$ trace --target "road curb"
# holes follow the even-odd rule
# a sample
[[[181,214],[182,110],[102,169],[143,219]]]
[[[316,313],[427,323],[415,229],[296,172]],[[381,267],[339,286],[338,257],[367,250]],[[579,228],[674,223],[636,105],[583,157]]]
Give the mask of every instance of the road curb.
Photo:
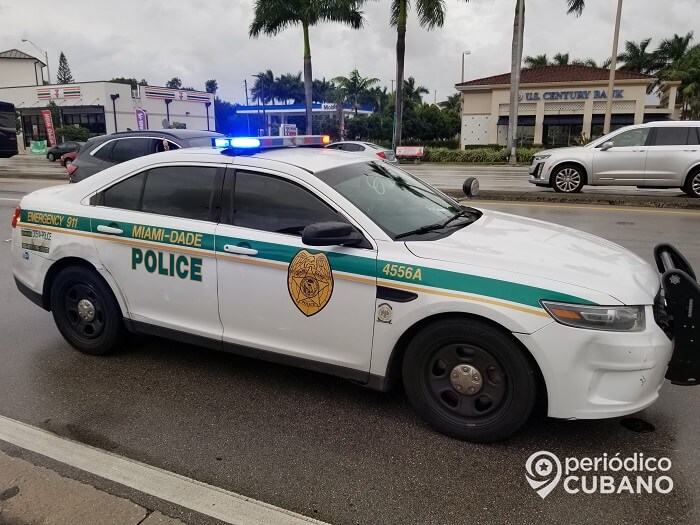
[[[660,208],[675,208],[700,210],[700,199],[695,199],[679,196],[661,196],[655,197],[627,195],[603,194],[588,194],[584,193],[574,194],[561,194],[554,192],[532,192],[517,192],[482,190],[477,197],[471,199],[470,202],[489,201],[504,201],[583,204],[600,205],[645,207]],[[450,196],[461,200],[465,197],[463,192],[458,190],[442,190]]]

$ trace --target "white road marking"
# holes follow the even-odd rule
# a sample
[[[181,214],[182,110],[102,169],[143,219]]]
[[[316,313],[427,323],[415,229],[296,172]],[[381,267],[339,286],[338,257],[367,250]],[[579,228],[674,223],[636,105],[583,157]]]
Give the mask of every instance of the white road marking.
[[[155,467],[64,438],[15,420],[0,416],[0,440],[136,490],[225,522],[238,525],[325,525],[323,522],[210,485]]]
[[[22,199],[11,198],[0,198],[0,200],[5,201],[21,202],[19,201]]]

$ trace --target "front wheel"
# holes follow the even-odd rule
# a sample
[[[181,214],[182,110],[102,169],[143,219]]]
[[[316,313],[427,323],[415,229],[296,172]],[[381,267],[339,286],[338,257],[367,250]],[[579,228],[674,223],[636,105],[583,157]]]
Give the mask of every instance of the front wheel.
[[[415,410],[427,423],[440,432],[449,436],[475,442],[488,442],[502,440],[512,435],[527,421],[535,405],[537,388],[536,375],[533,366],[520,347],[506,334],[483,322],[461,319],[451,319],[437,322],[427,327],[417,334],[407,348],[402,369],[404,386],[408,397]]]
[[[556,192],[565,193],[575,193],[580,192],[584,185],[585,181],[585,176],[581,168],[576,165],[568,164],[556,168],[552,175],[552,186]]]
[[[64,167],[68,168],[72,162],[70,159],[66,159],[64,162]]]
[[[123,333],[123,320],[121,310],[111,290],[101,277],[88,268],[75,266],[64,269],[56,277],[51,289],[50,298],[52,314],[57,327],[65,339],[76,349],[86,354],[97,355],[107,354],[117,346]]]
[[[691,197],[700,198],[700,170],[696,170],[696,171],[690,174],[683,189]]]
[[[52,162],[53,162],[57,159],[56,158],[53,153],[48,153],[47,155],[47,159]]]

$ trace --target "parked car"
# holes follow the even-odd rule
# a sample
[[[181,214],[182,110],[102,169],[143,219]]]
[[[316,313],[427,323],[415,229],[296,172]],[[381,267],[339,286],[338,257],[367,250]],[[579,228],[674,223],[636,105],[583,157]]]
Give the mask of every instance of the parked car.
[[[538,186],[551,187],[557,192],[570,193],[579,192],[584,185],[599,185],[636,186],[640,188],[682,188],[690,197],[700,197],[700,121],[674,121],[670,122],[655,122],[622,128],[593,141],[585,146],[545,150],[535,155],[529,171],[529,182]]]
[[[85,142],[67,141],[52,148],[48,150],[46,157],[49,161],[53,162],[58,159],[59,159],[66,153],[71,152],[75,152],[79,151],[81,147],[85,144]]]
[[[90,139],[74,161],[68,166],[68,170],[70,182],[77,182],[93,175],[111,166],[136,158],[154,153],[182,148],[199,147],[210,147],[212,143],[212,137],[225,137],[221,133],[206,131],[175,129],[162,130],[136,131],[119,132]]]
[[[78,151],[72,151],[62,155],[59,160],[60,164],[65,167],[68,168],[73,161],[74,161],[78,154]]]
[[[360,153],[367,157],[375,159],[378,157],[389,162],[393,163],[397,162],[394,153],[391,149],[384,148],[374,143],[359,141],[343,141],[339,142],[333,143],[325,147],[333,149],[344,151]]]

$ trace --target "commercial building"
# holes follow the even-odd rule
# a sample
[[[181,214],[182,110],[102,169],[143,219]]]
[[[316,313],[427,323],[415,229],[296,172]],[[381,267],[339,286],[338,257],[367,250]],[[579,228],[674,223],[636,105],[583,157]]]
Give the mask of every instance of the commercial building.
[[[647,105],[648,89],[658,81],[655,77],[622,70],[617,70],[613,93],[607,93],[609,69],[575,65],[538,67],[522,70],[518,108],[518,144],[525,145],[565,146],[577,144],[584,140],[601,136],[608,97],[612,97],[611,130],[627,125],[659,120],[676,119],[679,115],[675,103],[679,82],[663,82],[659,84],[660,101],[658,105]],[[461,146],[494,144],[505,145],[507,141],[510,92],[510,73],[458,83],[455,87],[461,94],[462,121],[461,128]]]
[[[214,96],[210,93],[153,86],[137,86],[133,90],[131,85],[105,81],[85,82],[57,85],[44,85],[41,69],[43,62],[16,49],[0,53],[0,100],[14,104],[21,116],[22,128],[22,142],[26,148],[33,140],[47,140],[47,135],[41,115],[51,101],[58,106],[60,125],[75,125],[89,129],[91,134],[96,135],[131,129],[162,129],[169,126],[205,130],[215,130]]]
[[[267,104],[265,105],[241,105],[236,109],[237,114],[257,117],[253,122],[261,123],[263,128],[257,130],[252,127],[249,133],[267,135],[278,133],[281,125],[292,124],[301,129],[305,129],[306,115],[306,104]],[[313,102],[312,107],[312,115],[338,116],[338,108],[335,103],[323,102]],[[351,118],[355,115],[367,115],[373,113],[373,108],[369,106],[362,106],[355,108],[349,103],[343,106],[342,111],[345,118]]]

